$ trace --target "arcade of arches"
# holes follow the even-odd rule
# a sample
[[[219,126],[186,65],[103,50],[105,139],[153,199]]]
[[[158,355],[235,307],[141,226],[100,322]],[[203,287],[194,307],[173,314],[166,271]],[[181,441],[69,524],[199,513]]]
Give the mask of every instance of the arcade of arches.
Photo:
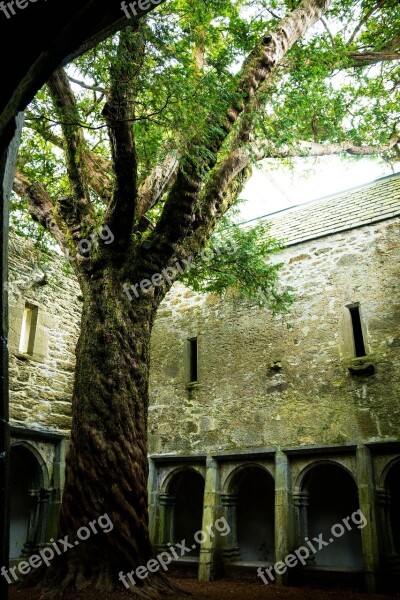
[[[239,456],[216,456],[197,461],[197,457],[176,458],[156,457],[151,458],[150,501],[150,516],[156,551],[168,550],[169,545],[185,540],[189,548],[197,531],[206,531],[219,518],[224,517],[230,528],[228,535],[210,537],[174,565],[179,572],[195,565],[200,579],[207,580],[222,576],[245,576],[250,573],[254,577],[258,566],[269,567],[300,546],[322,534],[324,540],[332,539],[331,528],[359,510],[366,519],[352,521],[343,535],[338,535],[329,545],[310,555],[304,567],[291,569],[283,576],[276,575],[277,584],[304,581],[340,581],[372,590],[384,580],[386,584],[397,581],[400,573],[400,536],[399,532],[400,478],[400,457],[379,456],[365,447],[358,447],[352,452],[322,457],[320,449],[315,449],[315,456],[302,455],[301,451],[290,453],[279,452],[238,460]],[[370,481],[376,481],[375,490]]]
[[[189,457],[182,463],[182,457],[153,457],[150,461],[150,526],[156,552],[165,551],[184,540],[191,552],[173,562],[180,574],[187,568],[204,580],[225,576],[255,575],[258,566],[269,567],[300,546],[322,534],[324,540],[329,539],[331,528],[360,509],[366,520],[365,526],[359,528],[356,523],[332,543],[309,556],[301,572],[297,568],[277,579],[277,584],[311,580],[316,573],[330,574],[332,582],[345,573],[349,584],[364,583],[367,589],[374,589],[377,577],[396,583],[400,573],[400,456],[376,454],[364,446],[351,453],[328,457],[298,453],[271,452],[239,461],[237,456]],[[38,550],[53,535],[60,491],[57,487],[59,468],[54,470],[54,465],[60,465],[55,451],[50,468],[37,446],[15,439],[11,451],[11,492],[10,559],[17,560]],[[200,543],[192,544],[197,532],[208,531],[222,516],[229,527],[222,537],[216,530]],[[376,481],[375,490],[371,485],[371,480]]]
[[[365,517],[365,523],[353,522],[344,535],[336,537],[332,543],[309,556],[304,567],[291,569],[283,576],[276,574],[276,583],[285,584],[312,581],[319,575],[326,582],[344,581],[350,585],[359,585],[367,590],[398,585],[400,573],[400,455],[361,446],[348,450],[331,447],[331,456],[325,456],[322,448],[315,448],[307,454],[302,449],[253,453],[249,456],[177,457],[154,456],[150,458],[149,498],[150,502],[150,527],[156,553],[162,551],[170,551],[171,547],[183,541],[191,551],[173,562],[173,568],[181,574],[197,575],[202,580],[211,580],[223,576],[256,576],[258,566],[266,568],[307,542],[321,535],[328,540],[333,526],[360,510]],[[62,483],[60,476],[63,466],[60,440],[39,444],[15,439],[11,448],[11,494],[10,555],[11,563],[39,550],[54,534]],[[219,518],[228,525],[222,536],[214,526]],[[210,527],[214,533],[196,541],[196,532],[210,532]]]

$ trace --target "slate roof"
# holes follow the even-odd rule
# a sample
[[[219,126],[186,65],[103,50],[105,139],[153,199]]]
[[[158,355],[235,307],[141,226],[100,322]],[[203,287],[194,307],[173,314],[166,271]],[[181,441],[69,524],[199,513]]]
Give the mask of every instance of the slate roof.
[[[289,246],[308,240],[315,239],[395,217],[400,215],[400,173],[377,179],[371,183],[334,195],[315,200],[267,215],[262,218],[271,223],[271,235],[276,238],[286,240],[284,245]]]

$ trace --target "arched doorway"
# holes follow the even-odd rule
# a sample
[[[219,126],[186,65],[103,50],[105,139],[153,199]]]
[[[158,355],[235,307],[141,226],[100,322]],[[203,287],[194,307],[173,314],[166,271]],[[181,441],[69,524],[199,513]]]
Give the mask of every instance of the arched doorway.
[[[196,533],[202,529],[204,490],[205,485],[204,478],[198,473],[191,469],[178,472],[173,478],[168,489],[170,495],[173,499],[172,508],[171,531],[171,543],[179,543],[185,539],[191,550],[190,556],[198,556],[200,551],[199,544],[195,542],[194,537]],[[195,543],[197,548],[191,548]]]
[[[363,568],[361,531],[351,519],[348,521],[350,530],[343,525],[343,520],[349,517],[359,509],[358,492],[356,482],[346,469],[330,462],[314,466],[308,473],[303,485],[303,505],[307,507],[306,524],[306,531],[302,531],[303,543],[306,535],[311,541],[322,534],[322,539],[329,544],[320,549],[316,542],[317,551],[314,555],[313,559],[315,566],[343,570],[359,570]],[[335,529],[336,534],[332,535],[332,527],[341,523],[345,531],[340,535],[341,528]]]
[[[232,481],[231,489],[236,505],[231,517],[237,520],[233,529],[236,533],[236,543],[238,548],[240,560],[247,562],[274,562],[274,512],[275,494],[273,477],[263,468],[258,466],[250,466],[239,471]]]
[[[35,455],[24,445],[16,445],[11,447],[10,454],[10,540],[9,553],[10,559],[20,558],[23,553],[27,542],[33,542],[37,541],[29,538],[37,524],[33,522],[36,513],[35,508],[39,501],[38,495],[44,486],[43,475],[41,467]]]

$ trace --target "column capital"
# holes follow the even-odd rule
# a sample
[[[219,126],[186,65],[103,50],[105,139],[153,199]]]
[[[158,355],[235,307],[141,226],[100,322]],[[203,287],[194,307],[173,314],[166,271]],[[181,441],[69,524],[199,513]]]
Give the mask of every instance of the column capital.
[[[306,491],[300,491],[298,492],[293,492],[292,497],[293,495],[293,501],[295,506],[300,507],[307,507],[309,503],[309,493]]]
[[[380,505],[390,506],[391,502],[391,492],[383,488],[378,488],[377,487],[376,492],[377,503]]]
[[[216,459],[211,456],[207,456],[206,461],[206,468],[209,469],[217,469],[218,467],[218,463]]]
[[[28,492],[29,497],[33,502],[33,500],[37,500],[37,502],[40,498],[40,494],[41,490],[37,489],[29,489]]]
[[[238,500],[238,494],[230,493],[221,493],[221,504],[224,506],[237,506]]]
[[[172,506],[175,504],[176,500],[176,496],[172,494],[165,492],[159,494],[159,499],[160,505],[165,506]]]

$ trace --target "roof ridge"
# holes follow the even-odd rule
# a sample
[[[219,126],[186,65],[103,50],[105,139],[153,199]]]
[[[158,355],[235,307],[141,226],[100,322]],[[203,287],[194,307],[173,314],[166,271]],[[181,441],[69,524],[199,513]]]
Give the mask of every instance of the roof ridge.
[[[400,173],[396,173],[341,193],[329,196],[274,213],[264,218],[271,225],[270,234],[274,237],[282,240],[284,245],[288,246],[354,229],[400,216]]]
[[[255,221],[266,220],[270,220],[270,218],[282,214],[298,209],[305,208],[311,205],[316,205],[335,198],[339,199],[356,192],[376,186],[380,183],[393,179],[400,179],[400,171],[393,174],[381,177],[370,182],[366,183],[338,192],[306,201],[306,202],[290,206],[249,220],[237,223],[238,226],[242,225],[246,225]]]

